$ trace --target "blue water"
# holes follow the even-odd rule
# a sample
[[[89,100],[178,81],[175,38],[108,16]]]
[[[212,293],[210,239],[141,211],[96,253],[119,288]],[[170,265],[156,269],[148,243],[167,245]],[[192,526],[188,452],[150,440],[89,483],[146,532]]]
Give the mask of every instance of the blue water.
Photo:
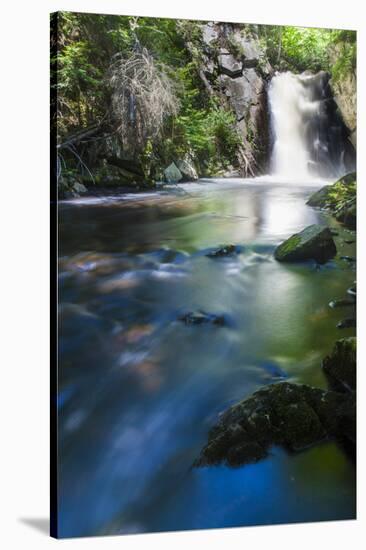
[[[222,466],[198,469],[191,468],[220,412],[262,386],[283,379],[327,387],[319,364],[338,337],[354,334],[350,328],[339,332],[335,324],[347,315],[347,309],[331,309],[328,304],[332,299],[342,298],[355,279],[353,264],[337,259],[323,266],[278,264],[273,258],[274,247],[290,234],[312,223],[327,221],[345,231],[305,204],[306,199],[319,185],[293,185],[253,180],[213,180],[145,196],[77,200],[59,204],[59,398],[59,535],[65,537],[355,518],[355,470],[351,459],[332,441],[293,456],[275,447],[268,458],[256,464],[234,469]],[[187,326],[177,320],[180,315],[198,309],[225,316],[226,326]],[[204,255],[212,247],[231,243],[242,247],[234,258],[213,260]],[[338,244],[340,255],[354,255],[354,245]]]

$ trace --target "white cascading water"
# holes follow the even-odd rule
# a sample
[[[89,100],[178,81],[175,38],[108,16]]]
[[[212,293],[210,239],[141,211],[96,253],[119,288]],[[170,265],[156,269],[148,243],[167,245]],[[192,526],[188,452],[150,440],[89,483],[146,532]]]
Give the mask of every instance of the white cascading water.
[[[307,180],[314,176],[314,170],[310,170],[312,162],[307,146],[306,127],[306,121],[318,113],[319,109],[319,102],[312,99],[311,87],[305,85],[307,79],[312,77],[301,75],[294,75],[290,71],[273,76],[269,90],[269,97],[272,129],[274,140],[271,162],[271,175],[286,179]]]

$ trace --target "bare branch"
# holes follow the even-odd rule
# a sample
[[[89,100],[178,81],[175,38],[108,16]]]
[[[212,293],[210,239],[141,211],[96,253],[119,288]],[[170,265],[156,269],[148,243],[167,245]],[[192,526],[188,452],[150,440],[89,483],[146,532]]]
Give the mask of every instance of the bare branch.
[[[142,147],[147,139],[156,137],[160,133],[167,116],[176,114],[178,110],[178,103],[175,86],[172,80],[168,75],[166,69],[162,64],[158,66],[147,50],[135,52],[126,59],[120,54],[115,57],[109,72],[109,81],[112,91],[112,113],[117,123],[119,132],[126,147],[132,143]]]

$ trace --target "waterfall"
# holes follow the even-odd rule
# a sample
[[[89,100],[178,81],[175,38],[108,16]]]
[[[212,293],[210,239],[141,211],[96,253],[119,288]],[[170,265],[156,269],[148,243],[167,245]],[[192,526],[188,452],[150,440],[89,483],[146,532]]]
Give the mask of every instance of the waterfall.
[[[329,76],[324,72],[296,75],[290,72],[275,74],[269,86],[269,100],[272,136],[271,174],[277,177],[294,180],[308,180],[317,177],[332,177],[339,176],[353,169],[355,164],[354,151],[348,139],[348,132],[339,114],[329,86]]]

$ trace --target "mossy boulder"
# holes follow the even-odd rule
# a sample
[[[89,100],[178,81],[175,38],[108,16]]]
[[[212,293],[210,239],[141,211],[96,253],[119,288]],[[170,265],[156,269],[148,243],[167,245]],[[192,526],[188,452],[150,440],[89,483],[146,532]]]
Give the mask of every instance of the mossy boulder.
[[[340,390],[345,389],[352,390],[356,390],[356,337],[349,337],[338,340],[335,344],[330,354],[324,358],[322,365],[323,369],[330,380],[333,387]]]
[[[335,218],[342,223],[347,227],[351,229],[355,229],[357,221],[357,214],[356,197],[348,201],[336,210]]]
[[[331,189],[332,185],[326,185],[316,192],[310,196],[310,197],[306,203],[308,205],[314,207],[325,207],[327,204],[329,197],[329,193]]]
[[[339,221],[353,230],[356,226],[356,173],[352,172],[344,176],[334,183],[335,184],[325,186],[315,193],[308,199],[307,204],[310,206],[323,208],[329,210],[336,218]]]
[[[220,422],[210,431],[207,444],[194,465],[201,466],[224,463],[233,467],[257,461],[265,457],[272,445],[279,445],[292,452],[299,451],[328,438],[338,438],[342,440],[354,441],[355,409],[355,401],[354,394],[323,390],[305,385],[292,384],[285,382],[268,386],[256,392],[252,396],[229,409],[221,418]]]
[[[356,172],[351,172],[343,176],[338,180],[337,180],[336,184],[349,185],[356,182],[357,177]]]
[[[324,263],[335,256],[337,252],[336,247],[331,232],[328,227],[315,224],[306,228],[302,231],[293,235],[276,248],[275,253],[276,260],[284,262],[298,262],[313,259],[320,263]]]

